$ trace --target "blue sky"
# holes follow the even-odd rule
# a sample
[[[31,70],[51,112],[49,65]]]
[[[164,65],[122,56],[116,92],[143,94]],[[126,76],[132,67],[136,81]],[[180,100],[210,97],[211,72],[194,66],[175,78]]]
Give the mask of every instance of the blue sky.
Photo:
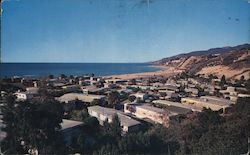
[[[216,47],[231,46],[237,45],[249,42],[249,36],[250,4],[245,0],[149,0],[150,4],[145,0],[4,0],[2,7],[2,61],[5,62],[145,62],[155,60],[185,52],[207,49]]]

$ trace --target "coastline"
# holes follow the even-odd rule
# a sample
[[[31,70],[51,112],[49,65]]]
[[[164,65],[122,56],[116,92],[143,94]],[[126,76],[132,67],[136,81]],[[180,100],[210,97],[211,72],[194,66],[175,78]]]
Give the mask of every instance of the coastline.
[[[156,66],[151,66],[151,64],[145,63],[3,63],[0,65],[1,69],[1,72],[0,77],[11,77],[15,76],[22,77],[31,77],[31,76],[36,78],[45,77],[49,75],[60,76],[61,74],[65,74],[67,76],[73,75],[74,76],[80,76],[93,74],[96,76],[101,76],[99,77],[106,76],[128,74],[147,72],[153,72],[161,70],[161,68]]]
[[[126,74],[114,75],[102,76],[105,78],[115,79],[128,80],[138,78],[146,78],[150,77],[159,76],[167,77],[175,75],[181,72],[181,70],[177,70],[177,69],[173,67],[169,67],[161,65],[151,65],[152,67],[161,68],[161,70],[156,71],[152,72],[148,72],[136,73]]]
[[[103,65],[92,63],[85,63],[75,64],[69,63],[71,64],[61,63],[59,67],[57,64],[52,63],[46,64],[48,63],[41,64],[39,63],[34,65],[29,63],[24,64],[22,63],[18,65],[14,63],[10,65],[8,64],[5,66],[0,65],[2,66],[0,67],[5,67],[6,72],[6,74],[3,69],[4,74],[0,73],[0,77],[15,77],[13,76],[22,77],[32,77],[39,78],[44,77],[50,75],[59,76],[60,74],[71,75],[75,75],[77,76],[84,75],[84,73],[79,73],[83,70],[89,73],[85,73],[89,75],[92,71],[88,69],[94,66],[92,65],[94,64],[95,69],[96,68],[98,72],[101,71],[107,75],[95,75],[97,76],[105,78],[116,79],[120,79],[127,80],[137,78],[144,78],[158,76],[168,77],[180,73],[180,70],[173,67],[171,67],[163,65],[156,65],[152,64],[142,65],[142,67],[150,68],[141,70],[140,65],[134,64],[137,66],[133,66],[133,64],[127,63],[129,64],[125,64],[125,71],[122,63],[114,66],[114,64],[107,64],[110,66],[104,66],[107,67],[108,69],[111,65],[113,71],[114,70],[119,72],[114,72],[110,74],[107,74],[107,72],[105,72],[105,68],[103,70]],[[75,69],[74,72],[76,73],[69,73],[73,71],[70,69],[71,70],[68,69],[73,67]],[[13,71],[13,70],[17,70],[15,75],[11,75]],[[134,69],[138,71],[133,73]],[[14,67],[18,66],[18,68],[17,69]],[[9,70],[6,69],[9,67]],[[21,72],[24,71],[25,73]],[[138,67],[136,68],[133,67]],[[65,70],[66,67],[66,72]]]

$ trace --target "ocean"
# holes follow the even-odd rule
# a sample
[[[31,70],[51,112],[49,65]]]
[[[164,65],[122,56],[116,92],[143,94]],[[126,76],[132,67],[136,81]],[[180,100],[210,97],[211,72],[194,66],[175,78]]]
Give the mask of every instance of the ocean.
[[[158,68],[146,63],[1,63],[0,66],[0,77],[22,76],[31,76],[38,77],[52,75],[57,76],[63,74],[67,75],[67,76],[71,75],[75,75],[80,76],[78,75],[93,74],[99,76],[114,75],[132,73],[150,72],[160,70],[162,69]]]

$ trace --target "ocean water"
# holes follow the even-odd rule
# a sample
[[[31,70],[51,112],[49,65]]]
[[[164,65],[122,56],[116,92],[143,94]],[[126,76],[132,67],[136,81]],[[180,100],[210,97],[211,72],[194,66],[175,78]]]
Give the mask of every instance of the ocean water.
[[[92,73],[98,76],[114,75],[119,74],[135,73],[146,72],[150,72],[160,70],[160,68],[158,68],[146,63],[1,63],[0,66],[0,76],[3,77],[8,76],[6,77],[15,76],[33,76],[38,77],[42,76],[53,75],[57,76],[62,74],[69,75],[77,75],[92,74]]]

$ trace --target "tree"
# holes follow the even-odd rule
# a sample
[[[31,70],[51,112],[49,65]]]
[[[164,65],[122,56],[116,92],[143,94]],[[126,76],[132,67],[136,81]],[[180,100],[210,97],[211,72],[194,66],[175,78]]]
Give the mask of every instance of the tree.
[[[112,122],[110,124],[110,132],[111,136],[112,136],[117,139],[119,139],[121,136],[121,131],[122,133],[120,120],[117,114],[115,114],[112,118]]]
[[[128,98],[130,102],[134,102],[136,99],[137,98],[133,95],[129,96]]]
[[[132,79],[128,82],[132,85],[136,85],[136,80],[134,79]]]
[[[49,77],[48,75],[49,79],[53,79],[54,77],[54,75],[49,75]]]
[[[42,96],[46,97],[50,95],[50,92],[49,94],[47,84],[45,80],[41,80],[39,83],[39,88],[38,93],[41,97]]]
[[[25,102],[18,102],[10,98],[7,102],[3,109],[3,121],[6,126],[4,129],[8,135],[6,139],[4,139],[3,144],[3,148],[6,149],[10,148],[10,150],[15,151],[9,153],[25,153],[20,151],[19,146],[22,142],[22,149],[27,153],[28,150],[37,150],[41,153],[60,153],[61,149],[57,148],[65,148],[63,142],[63,138],[62,136],[60,123],[62,122],[63,110],[62,105],[54,100],[50,99],[42,100],[37,100],[33,102],[23,101]]]
[[[88,117],[84,119],[84,125],[87,132],[93,135],[94,134],[100,133],[99,132],[99,120],[98,122],[97,118],[93,117]]]
[[[119,118],[117,114],[113,115],[111,123],[108,122],[108,119],[104,121],[103,126],[103,130],[102,132],[104,136],[108,136],[111,140],[112,139],[118,140],[121,136],[121,126]]]
[[[250,93],[250,79],[248,79],[245,83],[245,87]]]
[[[213,125],[217,125],[221,123],[222,121],[222,117],[220,116],[218,111],[212,111],[214,110],[204,108],[202,112],[198,114],[197,118],[198,118],[200,124],[204,127],[208,128],[210,124],[211,125],[212,124]]]
[[[67,77],[65,74],[61,74],[60,76],[63,80],[64,79]]]
[[[187,79],[189,76],[187,72],[183,72],[180,74],[180,78],[183,79]]]
[[[108,119],[106,119],[103,123],[102,134],[103,136],[111,134],[110,133],[110,125],[108,121]]]
[[[107,97],[108,99],[108,105],[111,107],[115,107],[115,105],[119,103],[120,99],[120,95],[117,91],[113,91],[109,93]]]
[[[61,104],[53,99],[49,98],[47,99],[38,101],[31,103],[27,103],[29,104],[25,106],[22,108],[27,108],[30,110],[25,111],[22,117],[21,117],[24,121],[25,122],[20,122],[20,126],[24,125],[25,129],[21,136],[25,142],[28,147],[37,149],[42,152],[41,153],[45,152],[50,153],[55,153],[60,150],[57,148],[59,147],[63,148],[63,138],[60,131],[61,127],[60,123],[62,122],[63,112],[63,108]]]
[[[186,85],[185,84],[181,84],[179,90],[179,92],[185,92]]]
[[[218,78],[212,74],[209,74],[208,77],[208,81],[211,82],[212,80]]]
[[[69,79],[74,79],[74,76],[72,75],[68,76],[71,78]]]
[[[99,99],[94,99],[91,103],[90,101],[90,106],[100,105],[101,103]]]
[[[92,154],[93,152],[96,148],[96,146],[99,141],[99,139],[101,136],[99,121],[94,117],[88,117],[84,119],[84,124],[82,130],[82,131],[77,139],[76,144],[72,146],[78,153],[85,154]],[[74,153],[76,152],[72,152],[72,154]]]
[[[236,104],[232,106],[232,111],[230,115],[223,118],[223,121],[219,121],[217,113],[207,111],[205,114],[206,116],[202,120],[206,126],[209,126],[208,130],[201,136],[197,143],[192,143],[192,152],[198,154],[245,154],[248,150],[248,144],[249,130],[248,132],[249,126],[249,106],[250,98],[239,98]],[[204,121],[208,119],[210,121]]]
[[[243,74],[240,78],[240,82],[239,80],[240,84],[243,84],[245,82],[245,78]]]
[[[221,78],[220,82],[220,86],[223,87],[224,87],[225,83],[226,85],[226,79],[224,74]]]
[[[74,110],[70,113],[71,117],[71,119],[78,121],[84,121],[87,117],[88,119],[89,115],[87,109],[82,109],[84,110]]]
[[[17,105],[16,98],[11,94],[9,94],[4,100],[4,104],[2,108],[1,106],[1,110],[3,115],[2,121],[3,119],[3,123],[5,126],[3,129],[4,132],[6,132],[6,136],[4,139],[1,143],[1,151],[5,152],[6,154],[10,154],[25,153],[24,150],[21,145],[21,140],[17,137],[19,137],[18,131],[18,119],[19,119],[17,111],[15,110],[16,108],[15,106]]]

